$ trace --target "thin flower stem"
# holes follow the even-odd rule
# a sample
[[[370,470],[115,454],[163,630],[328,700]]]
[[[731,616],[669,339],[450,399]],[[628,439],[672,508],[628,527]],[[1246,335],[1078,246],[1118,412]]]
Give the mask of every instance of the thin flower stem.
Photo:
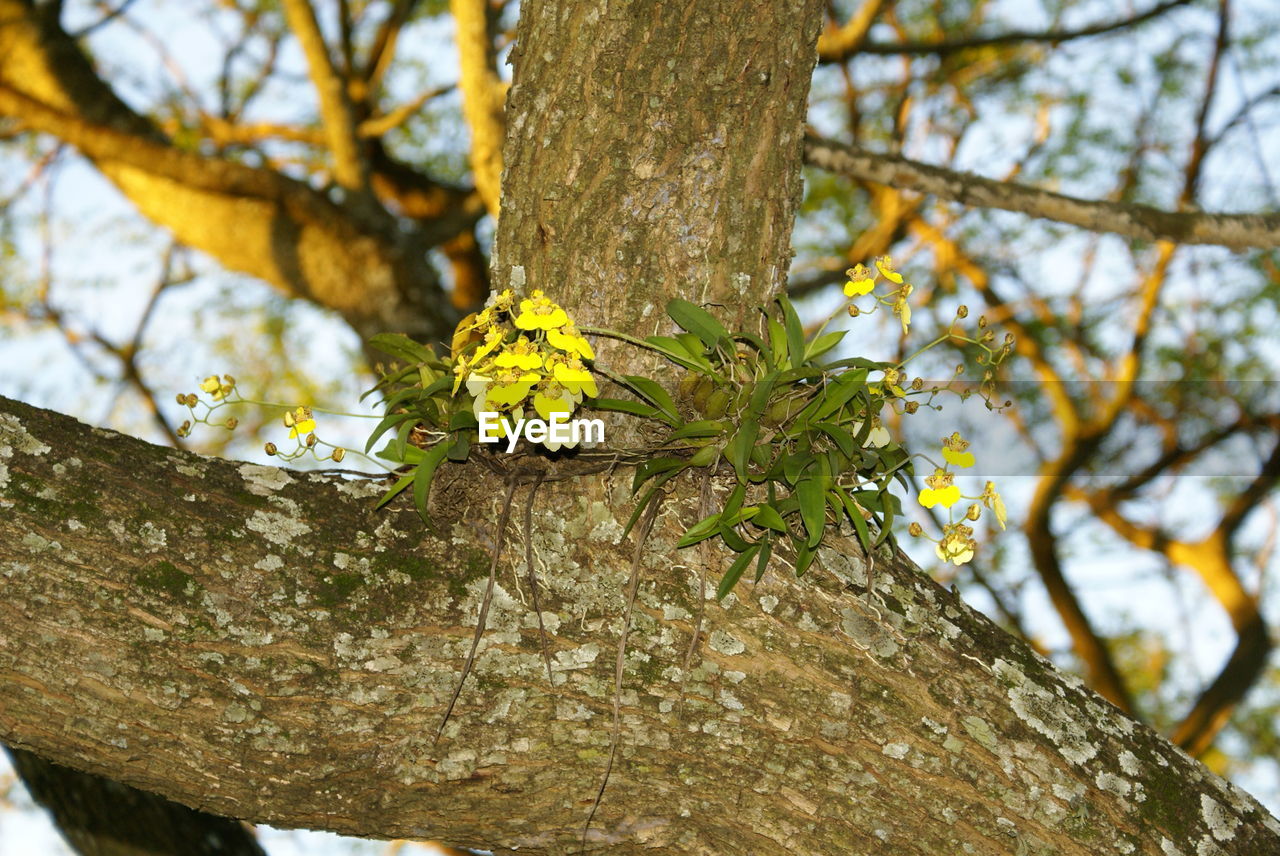
[[[577,328],[581,333],[597,335],[622,341],[662,354],[667,352],[663,349],[646,341],[623,333],[603,328],[579,325]]]

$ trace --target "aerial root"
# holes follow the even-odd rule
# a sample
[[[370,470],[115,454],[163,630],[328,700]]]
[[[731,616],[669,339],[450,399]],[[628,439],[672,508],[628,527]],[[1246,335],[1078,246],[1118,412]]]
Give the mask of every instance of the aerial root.
[[[506,492],[495,541],[486,589],[478,615],[471,646],[460,677],[433,740],[433,745],[438,743],[474,662],[476,652],[486,626],[488,611],[491,603],[496,580],[497,567],[505,541],[505,535],[510,518],[513,497],[518,481],[514,476],[508,478]]]
[[[655,496],[643,513],[635,532],[635,547],[628,580],[624,613],[615,666],[613,715],[609,754],[604,775],[583,829],[580,853],[585,853],[587,836],[592,821],[602,801],[614,764],[620,736],[620,714],[622,683],[624,671],[626,647],[634,605],[638,590],[639,576],[644,547],[661,504],[661,497]]]

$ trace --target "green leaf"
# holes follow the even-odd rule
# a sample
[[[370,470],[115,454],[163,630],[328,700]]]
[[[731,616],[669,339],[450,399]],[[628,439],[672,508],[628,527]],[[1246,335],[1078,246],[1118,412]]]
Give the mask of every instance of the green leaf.
[[[468,459],[471,446],[471,438],[467,432],[460,432],[455,434],[452,443],[448,444],[448,456],[450,460],[459,463],[464,462]],[[436,445],[445,445],[442,443]]]
[[[731,423],[721,420],[700,420],[687,423],[667,437],[668,442],[689,438],[701,438],[715,436],[722,433],[731,427]]]
[[[812,465],[816,459],[812,453],[806,452],[799,452],[787,456],[783,462],[783,474],[787,483],[794,486],[800,478],[806,468]]]
[[[684,332],[676,334],[675,339],[679,341],[688,353],[695,354],[710,368],[710,363],[707,359],[705,354],[707,347],[700,338],[692,333]]]
[[[722,447],[715,445],[708,445],[698,450],[689,460],[688,466],[693,467],[705,467],[715,463],[722,451]]]
[[[768,374],[761,380],[756,382],[749,399],[748,418],[754,421],[760,419],[769,403],[769,399],[780,373],[776,370]]]
[[[478,421],[474,413],[470,410],[463,409],[453,412],[450,417],[448,428],[449,431],[460,431],[478,428]]]
[[[373,336],[367,341],[370,346],[397,358],[413,363],[430,361],[435,358],[434,352],[405,335],[398,333],[381,333]]]
[[[822,334],[808,344],[805,351],[805,362],[814,360],[836,347],[844,337],[848,331],[844,330],[839,330]]]
[[[723,576],[717,588],[716,594],[717,600],[722,600],[730,592],[740,579],[746,567],[760,552],[761,544],[757,543],[750,546],[745,550],[739,553]]]
[[[388,430],[402,421],[415,419],[414,415],[410,413],[392,413],[384,417],[374,429],[369,438],[364,449],[367,455],[377,441]]]
[[[799,503],[801,517],[807,534],[806,546],[814,549],[821,541],[826,527],[825,504],[825,489],[819,479],[811,477],[800,480],[796,486],[796,497]]]
[[[622,378],[635,391],[662,411],[674,425],[680,421],[678,410],[672,398],[663,387],[654,381],[640,376],[627,375]]]
[[[880,531],[874,542],[874,547],[879,547],[890,538],[895,517],[895,513],[891,504],[886,504],[880,525]]]
[[[772,504],[762,504],[754,516],[751,521],[754,525],[784,533],[788,531],[785,523],[782,517]]]
[[[770,342],[770,361],[773,368],[781,368],[787,366],[788,348],[786,334],[782,324],[772,318],[768,318],[767,324]]]
[[[731,493],[721,509],[722,516],[727,519],[731,518],[742,508],[742,504],[745,498],[746,488],[745,484],[738,484]]]
[[[648,337],[644,340],[659,350],[669,359],[691,370],[706,372],[710,370],[710,364],[704,355],[701,340],[694,339],[698,344],[695,350],[690,350],[678,339],[671,337],[654,335]]]
[[[379,509],[386,505],[389,501],[399,494],[413,482],[416,474],[416,469],[399,478],[395,484],[384,494],[375,506],[375,509]]]
[[[414,422],[410,421],[406,421],[397,428],[394,444],[395,452],[400,459],[404,461],[408,444],[408,437],[414,426]]]
[[[735,340],[748,343],[757,353],[763,354],[767,353],[768,349],[764,341],[758,335],[743,331],[735,333]]]
[[[724,542],[733,552],[740,553],[751,546],[751,542],[749,542],[735,531],[731,526],[724,525],[723,522],[718,531],[720,536]]]
[[[719,526],[722,516],[720,512],[716,512],[695,524],[686,531],[677,544],[677,548],[687,547],[697,543],[718,533]]]
[[[658,409],[642,402],[608,398],[595,398],[590,400],[590,408],[599,410],[620,412],[661,421],[667,421]]]
[[[784,313],[784,324],[792,366],[797,367],[803,364],[804,344],[803,327],[798,315],[784,292],[778,296],[778,302]]]
[[[872,547],[872,541],[868,525],[860,510],[858,503],[841,488],[834,489],[842,502],[846,513],[853,525],[864,550],[869,551]]]
[[[846,429],[832,422],[816,422],[813,427],[821,431],[833,440],[843,455],[847,458],[852,458],[855,450],[854,438]]]
[[[709,347],[714,348],[730,336],[721,323],[705,310],[686,300],[675,298],[667,303],[667,313],[680,327],[694,334]]]
[[[661,486],[656,484],[649,488],[637,503],[635,508],[630,516],[622,534],[620,541],[626,538],[650,502],[657,501],[661,501],[657,498]]]
[[[759,424],[754,421],[748,421],[743,423],[726,446],[726,456],[734,468],[739,482],[744,484],[747,480],[748,465],[759,433]]]
[[[424,453],[424,458],[415,471],[414,486],[414,502],[420,516],[424,522],[428,521],[428,505],[430,488],[436,469],[446,455],[452,453],[452,449],[442,442],[433,446]]]
[[[398,464],[405,464],[414,465],[422,461],[424,454],[422,450],[414,446],[406,446],[400,455],[396,453],[394,441],[389,443],[375,454],[379,457]]]
[[[762,544],[762,549],[760,552],[755,575],[755,582],[759,582],[762,578],[767,568],[768,563],[771,557],[773,550],[771,541],[765,540]]]
[[[647,460],[637,467],[633,480],[633,491],[637,490],[649,479],[662,473],[683,468],[688,464],[684,459],[666,456]]]
[[[841,408],[864,388],[867,375],[866,370],[851,370],[840,373],[832,383],[828,385],[822,396],[822,402],[814,412],[813,418],[817,420],[824,419]]]
[[[802,544],[797,551],[795,566],[797,577],[803,576],[813,561],[817,554],[816,549]]]

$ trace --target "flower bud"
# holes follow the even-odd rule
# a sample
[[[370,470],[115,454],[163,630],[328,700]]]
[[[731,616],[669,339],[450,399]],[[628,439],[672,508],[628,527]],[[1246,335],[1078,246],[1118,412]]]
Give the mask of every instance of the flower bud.
[[[966,513],[966,518],[971,521],[976,521],[979,519],[981,512],[981,507],[976,504],[971,504]]]
[[[910,385],[912,390],[917,391],[922,390],[924,386],[924,382],[922,377],[915,377],[912,381]]]
[[[271,442],[267,442],[265,445],[265,451],[268,456],[275,456],[278,451],[277,445]]]
[[[316,434],[312,433],[307,435],[306,442],[306,447],[311,448],[315,446],[317,442]]]
[[[914,537],[920,537],[923,533],[923,528],[919,522],[912,521],[908,528],[908,533]]]
[[[913,414],[917,412],[919,408],[919,403],[916,401],[907,401],[904,405],[905,412],[909,414]]]
[[[979,328],[985,328],[989,325],[986,317],[987,316],[983,315],[979,317],[978,324]]]
[[[962,319],[967,317],[969,312],[967,305],[961,304],[957,309],[956,316]]]
[[[238,419],[235,417],[230,417],[226,420],[225,425],[228,430],[234,430],[238,425]]]
[[[331,459],[335,462],[341,462],[345,456],[345,448],[339,447],[332,452]]]
[[[851,304],[848,307],[847,311],[850,317],[857,317],[862,313],[858,306]]]
[[[180,393],[176,396],[176,400],[179,405],[186,405],[186,393]]]

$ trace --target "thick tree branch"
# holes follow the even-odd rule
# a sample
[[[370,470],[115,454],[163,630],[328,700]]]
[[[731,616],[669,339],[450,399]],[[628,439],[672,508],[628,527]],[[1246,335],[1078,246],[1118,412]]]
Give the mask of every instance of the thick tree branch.
[[[1175,243],[1220,245],[1239,250],[1249,248],[1273,248],[1280,245],[1280,214],[1169,212],[1147,206],[1077,198],[1008,182],[1001,182],[916,162],[894,155],[873,154],[852,146],[808,135],[804,143],[807,163],[852,178],[935,196],[969,206],[1005,210],[1070,224],[1094,231],[1114,233],[1130,239],[1167,240]]]
[[[555,853],[575,843],[583,818],[578,806],[595,792],[608,735],[613,648],[631,550],[614,540],[631,508],[624,485],[616,494],[597,478],[544,484],[532,534],[556,684],[546,687],[536,620],[503,569],[471,690],[466,691],[438,748],[429,739],[455,680],[483,585],[483,550],[495,512],[491,480],[473,467],[433,506],[438,535],[423,530],[411,510],[372,511],[379,488],[174,452],[5,400],[0,408],[0,569],[7,579],[0,617],[0,737],[30,751],[210,810],[251,820],[384,836],[439,837],[504,853]],[[623,684],[622,749],[589,843],[623,855],[655,847],[689,853],[746,852],[768,840],[799,853],[833,852],[870,829],[880,829],[885,853],[1007,852],[1009,820],[1030,852],[1090,854],[1131,844],[1133,853],[1161,854],[1161,841],[1212,841],[1226,854],[1264,854],[1280,845],[1280,828],[1257,804],[1084,690],[1067,683],[1034,655],[901,560],[877,562],[877,595],[861,593],[862,566],[830,551],[802,583],[774,575],[704,614],[704,659],[682,674],[698,576],[672,547],[684,524],[678,499],[657,520],[645,561]]]
[[[820,62],[840,61],[836,58],[847,58],[856,54],[860,45],[862,45],[871,26],[885,4],[885,0],[862,0],[848,21],[839,27],[830,27],[821,34],[818,41],[818,51]]]
[[[307,61],[309,73],[318,95],[322,121],[334,163],[334,177],[340,186],[357,193],[368,190],[368,168],[357,133],[357,122],[348,96],[347,83],[335,68],[309,0],[283,0],[283,6],[288,21],[300,43]]]
[[[469,158],[476,186],[490,214],[497,217],[500,205],[502,170],[502,149],[505,137],[504,107],[506,87],[497,74],[494,64],[494,48],[489,26],[489,0],[450,0],[450,11],[454,19],[460,68],[459,85],[463,100],[463,112],[470,134]]]
[[[1071,30],[1016,30],[989,36],[978,36],[930,41],[889,43],[877,42],[866,42],[846,44],[835,41],[829,42],[825,47],[820,43],[820,63],[843,62],[859,53],[881,55],[918,55],[947,56],[961,51],[991,47],[1002,47],[1033,43],[1055,45],[1084,38],[1116,32],[1135,27],[1178,7],[1187,5],[1193,0],[1166,0],[1145,11],[1127,18]]]
[[[0,0],[0,114],[15,116],[30,129],[47,132],[77,146],[149,219],[171,230],[182,243],[211,254],[226,267],[256,276],[290,295],[303,297],[340,313],[362,336],[390,329],[412,332],[425,338],[442,337],[455,319],[424,252],[433,240],[447,240],[460,230],[432,222],[409,234],[377,205],[338,204],[311,188],[272,171],[188,152],[170,144],[154,126],[124,105],[94,73],[86,57],[46,11],[23,0]],[[433,228],[448,234],[428,234]]]

